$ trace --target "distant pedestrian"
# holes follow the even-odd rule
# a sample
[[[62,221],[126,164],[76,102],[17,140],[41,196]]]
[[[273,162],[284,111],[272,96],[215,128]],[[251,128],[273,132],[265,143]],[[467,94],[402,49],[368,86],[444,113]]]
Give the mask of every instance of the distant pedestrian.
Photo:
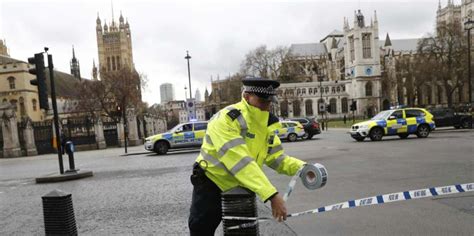
[[[344,124],[346,124],[347,119],[345,114],[343,117]]]

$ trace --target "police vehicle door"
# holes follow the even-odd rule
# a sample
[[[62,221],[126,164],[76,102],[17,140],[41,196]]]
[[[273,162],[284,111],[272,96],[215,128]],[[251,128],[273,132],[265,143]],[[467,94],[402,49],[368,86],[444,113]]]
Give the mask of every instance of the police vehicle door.
[[[416,132],[418,124],[418,123],[422,123],[424,120],[424,112],[418,109],[406,109],[405,112],[406,121],[407,125],[407,132],[411,134],[417,133]]]
[[[186,123],[181,126],[181,127],[177,129],[173,135],[173,146],[176,147],[187,147],[192,146],[192,141],[194,138],[192,123]]]
[[[403,131],[403,127],[406,127],[406,122],[404,118],[403,117],[403,110],[396,110],[390,115],[387,121],[387,134],[390,135],[391,135],[404,132]]]
[[[203,139],[205,135],[207,127],[207,122],[197,122],[195,123],[194,124],[194,134],[193,145],[196,146],[201,146],[203,142]]]

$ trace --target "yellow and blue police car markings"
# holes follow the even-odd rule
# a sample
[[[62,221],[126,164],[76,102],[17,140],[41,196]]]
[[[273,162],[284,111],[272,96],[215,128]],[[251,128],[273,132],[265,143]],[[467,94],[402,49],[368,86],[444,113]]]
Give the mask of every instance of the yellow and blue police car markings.
[[[167,133],[163,134],[163,139],[169,140],[169,141],[173,139],[173,135],[170,133]]]
[[[402,119],[404,118],[400,119],[397,119],[397,124],[406,125],[407,125],[407,123],[406,119]]]
[[[288,132],[295,132],[295,128],[294,127],[290,127],[286,130],[288,130]]]
[[[408,125],[408,127],[407,132],[410,133],[415,133],[417,129],[418,125],[419,124],[414,124],[416,125]]]
[[[380,120],[376,122],[378,126],[383,127],[381,128],[385,128],[387,126],[387,122],[384,120]]]
[[[184,134],[184,138],[187,139],[194,139],[195,135],[194,132],[185,132]]]

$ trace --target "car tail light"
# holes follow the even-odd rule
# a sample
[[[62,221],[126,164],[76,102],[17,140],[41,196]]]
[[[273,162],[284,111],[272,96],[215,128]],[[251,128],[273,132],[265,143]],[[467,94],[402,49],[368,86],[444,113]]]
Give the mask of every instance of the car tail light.
[[[312,124],[313,128],[319,129],[317,128],[319,128],[319,124],[315,122]]]

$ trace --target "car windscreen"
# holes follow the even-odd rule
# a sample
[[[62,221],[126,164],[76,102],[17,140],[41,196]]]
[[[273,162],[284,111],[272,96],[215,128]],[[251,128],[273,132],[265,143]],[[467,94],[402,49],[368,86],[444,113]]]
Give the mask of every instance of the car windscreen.
[[[373,120],[383,120],[388,118],[393,111],[389,111],[391,110],[387,111],[382,111],[370,119]]]

